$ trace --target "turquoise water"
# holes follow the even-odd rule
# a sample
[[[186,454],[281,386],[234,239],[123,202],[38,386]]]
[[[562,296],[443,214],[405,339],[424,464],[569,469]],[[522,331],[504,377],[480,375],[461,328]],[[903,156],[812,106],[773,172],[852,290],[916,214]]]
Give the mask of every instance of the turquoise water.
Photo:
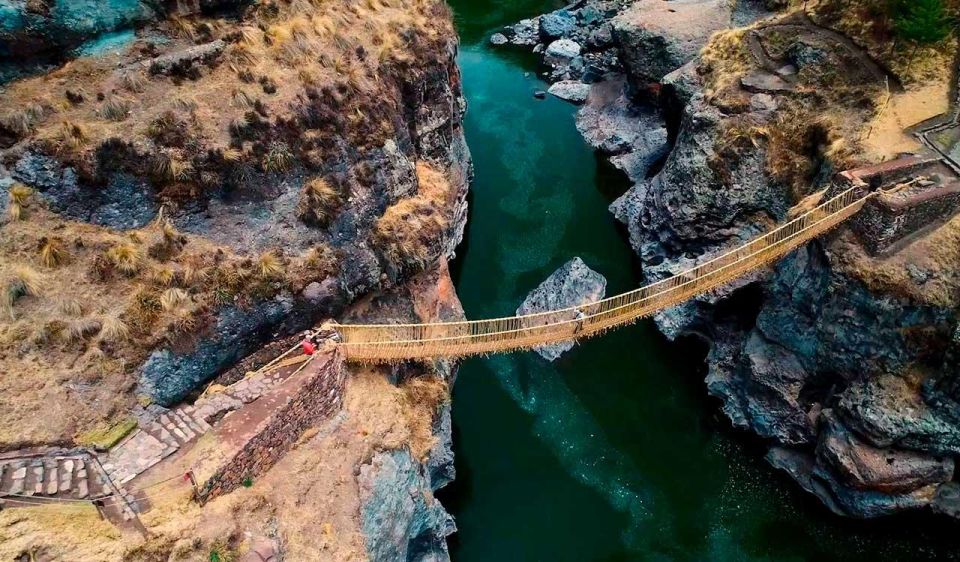
[[[583,343],[553,365],[530,353],[464,361],[454,391],[454,426],[457,479],[440,497],[456,517],[459,530],[450,543],[453,560],[465,562],[501,560],[597,561],[646,560],[856,560],[951,559],[950,527],[928,516],[863,523],[836,518],[762,461],[763,448],[744,434],[731,431],[706,395],[701,364],[705,349],[692,343],[670,344],[647,322]],[[608,295],[630,288],[638,283],[635,260],[606,206],[627,187],[624,180],[600,162],[574,129],[574,107],[555,99],[535,100],[532,93],[547,86],[536,78],[536,60],[524,53],[487,49],[484,38],[495,27],[554,8],[546,1],[453,0],[463,44],[460,60],[469,108],[465,126],[476,169],[467,238],[453,266],[459,294],[470,318],[511,314],[526,294],[555,269],[576,255],[608,278]]]

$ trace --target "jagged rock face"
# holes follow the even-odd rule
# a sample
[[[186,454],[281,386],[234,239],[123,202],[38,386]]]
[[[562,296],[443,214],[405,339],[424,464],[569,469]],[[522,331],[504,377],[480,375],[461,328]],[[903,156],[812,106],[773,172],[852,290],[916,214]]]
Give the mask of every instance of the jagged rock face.
[[[775,439],[782,443],[796,445],[812,442],[815,435],[813,419],[801,399],[801,392],[807,380],[807,374],[796,358],[790,352],[771,343],[757,332],[752,333],[744,345],[734,329],[720,331],[708,358],[709,372],[706,380],[709,393],[724,400],[723,411],[736,426],[749,429],[761,436]]]
[[[42,154],[27,152],[17,162],[11,174],[12,178],[34,187],[56,212],[73,219],[119,229],[139,228],[149,223],[156,215],[159,204],[154,190],[146,180],[124,173],[112,174],[100,189],[95,190],[83,189],[79,183],[75,169],[62,167],[56,160]]]
[[[361,465],[358,477],[361,506],[361,526],[366,540],[367,552],[372,562],[388,562],[403,560],[428,562],[450,560],[445,538],[456,531],[454,520],[432,495],[430,478],[422,465],[413,458],[407,449],[386,452],[375,455],[368,464]]]
[[[956,352],[944,354],[956,332],[956,313],[947,307],[922,305],[894,295],[873,292],[833,257],[829,239],[799,249],[770,270],[760,270],[719,290],[657,314],[654,321],[669,338],[690,332],[710,339],[712,346],[708,358],[707,390],[723,400],[723,411],[734,424],[775,442],[768,458],[837,513],[858,517],[873,517],[932,505],[943,513],[955,513],[957,491],[950,487],[960,431],[960,405],[957,401]],[[615,20],[614,36],[621,48],[621,59],[635,85],[661,80],[669,110],[683,109],[675,144],[661,171],[654,178],[633,178],[637,184],[611,206],[611,211],[628,226],[631,244],[642,260],[646,281],[654,281],[687,269],[766,230],[784,218],[793,202],[787,188],[769,176],[767,146],[762,141],[730,155],[725,134],[732,125],[764,126],[776,117],[780,104],[777,92],[744,93],[744,105],[735,112],[723,111],[704,97],[695,54],[707,37],[685,43],[694,33],[730,23],[707,9],[677,27],[656,16],[656,6],[643,12],[640,2]],[[762,288],[763,300],[734,321],[716,305],[749,285]],[[679,14],[694,5],[728,9],[710,1],[658,3]],[[797,47],[787,54],[800,64],[818,59],[823,53]]]
[[[99,35],[138,25],[162,16],[169,12],[178,12],[178,4],[190,5],[195,4],[203,10],[246,4],[249,0],[203,0],[199,2],[186,2],[174,0],[4,0],[0,4],[0,57],[24,57],[42,53],[56,52],[72,48]]]
[[[563,265],[528,295],[516,312],[517,316],[573,307],[601,300],[605,296],[606,280],[601,274],[589,268],[581,258],[577,257]],[[551,345],[535,347],[535,351],[549,361],[553,361],[574,347],[574,341],[569,341]]]
[[[432,431],[435,441],[425,459],[415,459],[407,448],[378,453],[368,464],[361,465],[359,474],[361,527],[370,559],[376,561],[410,560],[427,561],[449,560],[445,538],[457,530],[453,519],[433,496],[433,492],[452,482],[456,475],[452,445],[452,404],[449,396],[439,403],[433,417]],[[416,276],[400,287],[377,293],[351,307],[344,320],[372,322],[396,321],[419,322],[464,320],[464,313],[451,281],[446,263],[442,261],[439,266]],[[418,377],[439,377],[451,388],[456,378],[456,365],[450,361],[442,360],[431,364],[413,363],[401,364],[392,370],[391,381],[396,384]]]
[[[623,171],[631,181],[638,182],[645,179],[652,168],[665,157],[669,150],[668,133],[664,122],[656,110],[650,107],[639,106],[632,101],[626,81],[622,78],[612,78],[592,86],[586,104],[577,114],[576,123],[578,130],[591,146],[609,157],[614,166]]]
[[[686,108],[678,139],[661,172],[652,179],[639,182],[611,206],[612,213],[627,225],[632,245],[642,258],[647,279],[655,280],[689,267],[695,258],[715,249],[732,240],[746,240],[762,230],[762,225],[785,215],[788,206],[786,189],[770,180],[765,169],[766,154],[762,148],[748,153],[734,161],[723,161],[726,177],[720,177],[711,161],[716,155],[725,117],[699,93]]]
[[[613,35],[620,48],[622,62],[630,78],[638,84],[656,83],[669,73],[691,61],[713,33],[729,27],[734,4],[725,0],[684,0],[667,3],[657,0],[639,0],[613,20]]]
[[[431,451],[426,465],[432,492],[440,489],[453,481],[456,476],[453,448],[452,419],[452,403],[448,401],[441,405],[434,421],[433,433],[437,440],[435,445]]]
[[[768,300],[757,318],[757,329],[769,340],[790,351],[809,372],[828,369],[848,381],[867,372],[900,372],[912,363],[925,360],[942,361],[942,356],[931,358],[929,342],[949,338],[955,321],[949,310],[927,306],[916,306],[889,296],[872,293],[831,265],[829,255],[816,241],[785,258],[778,266],[768,285]]]
[[[949,486],[954,472],[953,459],[923,453],[871,446],[845,427],[829,410],[824,410],[822,418],[820,438],[814,453],[773,447],[767,457],[773,465],[786,471],[806,489],[818,497],[836,514],[867,518],[880,516],[929,505],[938,494],[938,487]]]
[[[954,470],[954,462],[952,458],[902,450],[877,448],[865,442],[849,430],[826,409],[822,418],[824,426],[816,452],[818,461],[829,467],[846,486],[886,493],[904,493],[933,484],[937,484],[951,480]]]

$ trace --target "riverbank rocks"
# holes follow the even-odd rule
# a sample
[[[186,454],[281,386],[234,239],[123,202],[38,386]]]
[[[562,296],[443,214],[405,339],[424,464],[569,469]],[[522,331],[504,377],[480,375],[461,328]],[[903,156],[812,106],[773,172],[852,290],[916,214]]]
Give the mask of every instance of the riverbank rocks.
[[[669,150],[667,126],[654,107],[640,106],[631,100],[626,80],[620,76],[593,85],[585,105],[577,114],[576,125],[579,132],[592,147],[609,157],[611,163],[626,174],[631,181],[639,182],[645,179],[653,166],[667,156]]]
[[[548,61],[552,59],[559,62],[572,59],[580,54],[581,46],[574,41],[567,39],[559,39],[552,42],[546,47],[545,54],[548,59]]]
[[[581,82],[570,80],[553,83],[548,90],[549,93],[563,100],[578,104],[584,102],[588,97],[590,90],[590,85]]]
[[[546,14],[540,17],[540,34],[543,39],[548,41],[564,37],[574,30],[577,23],[574,15],[566,9],[562,9],[557,11]]]
[[[576,257],[562,266],[552,274],[527,296],[516,312],[518,316],[547,311],[563,309],[598,301],[605,297],[607,280],[599,273],[589,268],[580,257]],[[534,348],[536,352],[549,361],[553,361],[574,347],[574,342],[570,341]]]
[[[361,526],[365,539],[367,552],[371,562],[390,562],[400,560],[450,560],[445,539],[457,530],[453,519],[433,496],[428,476],[424,472],[424,467],[413,458],[409,450],[399,449],[376,454],[367,464],[360,465],[357,478],[360,492]]]
[[[666,75],[692,60],[715,32],[728,28],[731,22],[732,3],[725,0],[680,0],[669,2],[658,0],[638,0],[613,20],[614,39],[620,44],[622,61],[630,77],[638,85],[661,80]]]

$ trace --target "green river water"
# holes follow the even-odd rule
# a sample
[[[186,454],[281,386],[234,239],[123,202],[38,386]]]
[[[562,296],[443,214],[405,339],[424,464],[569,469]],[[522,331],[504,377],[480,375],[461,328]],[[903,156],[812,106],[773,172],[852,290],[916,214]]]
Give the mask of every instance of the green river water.
[[[450,540],[452,558],[461,562],[521,560],[578,561],[665,560],[907,560],[952,559],[960,542],[952,542],[957,529],[928,515],[861,523],[836,517],[763,462],[763,448],[744,433],[734,432],[705,393],[702,346],[668,342],[648,322],[583,343],[552,365],[531,352],[463,361],[454,391],[454,443],[458,479],[439,496],[456,518],[459,531]],[[460,297],[470,319],[511,314],[526,294],[560,265],[577,255],[608,278],[608,295],[637,286],[636,260],[606,206],[627,187],[624,179],[599,161],[574,128],[575,107],[555,99],[535,100],[532,93],[547,86],[536,77],[536,60],[529,54],[488,48],[485,39],[495,27],[556,8],[547,0],[452,0],[462,41],[460,60],[468,106],[465,128],[476,170],[467,237],[452,268]]]

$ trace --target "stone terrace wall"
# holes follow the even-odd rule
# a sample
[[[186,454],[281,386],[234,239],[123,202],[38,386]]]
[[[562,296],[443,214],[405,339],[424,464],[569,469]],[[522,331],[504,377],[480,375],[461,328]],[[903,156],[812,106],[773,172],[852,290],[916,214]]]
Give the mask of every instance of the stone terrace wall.
[[[826,197],[832,197],[851,187],[858,188],[865,194],[869,191],[885,190],[921,177],[926,179],[927,183],[910,186],[897,193],[886,193],[868,201],[862,210],[850,222],[866,250],[874,256],[889,249],[898,242],[923,229],[955,214],[960,208],[960,181],[940,158],[906,156],[898,159],[867,167],[841,172],[836,177]]]
[[[855,219],[854,225],[865,248],[873,255],[882,252],[901,240],[929,225],[935,224],[943,219],[955,214],[960,206],[960,186],[947,186],[920,194],[904,201],[891,201],[883,197],[871,199]]]
[[[306,429],[330,417],[342,407],[345,379],[345,370],[342,354],[335,349],[328,352],[321,352],[303,372],[292,377],[271,393],[282,402],[264,417],[241,443],[235,445],[233,454],[228,454],[228,460],[222,465],[202,484],[198,499],[203,502],[231,491],[242,485],[245,479],[261,475],[274,465],[291,447]],[[269,394],[259,400],[270,399]]]

